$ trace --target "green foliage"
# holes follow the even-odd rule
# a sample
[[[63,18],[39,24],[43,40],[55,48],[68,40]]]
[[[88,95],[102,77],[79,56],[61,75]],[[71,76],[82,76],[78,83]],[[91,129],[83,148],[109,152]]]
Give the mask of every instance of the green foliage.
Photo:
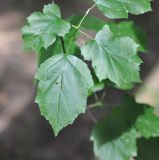
[[[41,112],[49,121],[53,128],[56,136],[61,129],[69,124],[72,124],[77,115],[85,112],[86,106],[86,102],[88,94],[88,89],[93,86],[92,78],[88,68],[86,64],[79,59],[73,56],[69,55],[67,56],[63,54],[59,54],[50,58],[44,62],[38,70],[35,78],[39,80],[37,96],[36,101],[39,105]]]
[[[128,18],[128,13],[134,14],[137,15],[142,14],[146,12],[151,11],[150,0],[119,0],[94,0],[97,4],[100,11],[102,11],[104,15],[112,19],[115,18]]]
[[[145,109],[144,114],[140,116],[137,120],[136,125],[137,130],[139,131],[142,136],[146,138],[155,137],[159,136],[159,117],[156,115],[154,115],[154,110],[151,108],[147,109]]]
[[[63,36],[70,31],[70,24],[67,22],[61,19],[61,14],[59,8],[56,4],[50,4],[44,6],[43,13],[39,12],[34,13],[29,17],[28,18],[28,24],[22,29],[23,37],[25,44],[25,48],[28,50],[33,50],[39,52],[43,46],[46,49],[55,42],[56,38],[56,34],[58,36]]]
[[[108,25],[106,25],[97,33],[96,37],[81,48],[81,52],[85,59],[86,60],[91,60],[94,69],[96,74],[100,81],[101,81],[107,78],[114,82],[118,87],[123,88],[129,88],[131,87],[133,82],[140,82],[139,71],[139,65],[140,65],[142,61],[140,59],[137,55],[137,51],[138,45],[131,39],[127,37],[118,38],[111,32]]]
[[[87,101],[87,97],[94,95],[95,103],[87,106],[91,108],[99,106],[107,107],[107,103],[104,102],[104,89],[110,86],[116,87],[122,89],[131,89],[135,83],[141,82],[139,72],[142,61],[138,55],[138,51],[144,52],[148,51],[147,47],[146,36],[143,30],[131,21],[125,21],[117,23],[113,22],[107,22],[104,20],[88,15],[96,6],[109,18],[127,18],[129,13],[136,15],[151,11],[150,0],[95,0],[93,6],[89,8],[83,16],[76,15],[70,17],[66,20],[62,19],[59,7],[55,4],[49,4],[44,6],[43,12],[34,12],[27,20],[27,24],[22,30],[24,43],[27,50],[37,52],[38,64],[37,72],[35,77],[37,81],[37,91],[36,102],[39,106],[42,115],[48,120],[52,127],[56,136],[60,130],[70,124],[72,124],[78,115],[86,111]],[[94,144],[94,151],[96,155],[101,160],[129,160],[133,157],[136,157],[136,160],[147,159],[143,156],[142,143],[142,138],[159,137],[159,117],[153,113],[153,109],[146,105],[142,104],[137,104],[132,97],[126,96],[120,106],[115,108],[110,115],[97,123],[92,133],[91,138]],[[88,41],[84,39],[84,45],[80,47],[77,42],[82,34],[87,37]],[[96,33],[95,38],[87,32],[88,30]],[[100,99],[95,93],[99,91],[103,93]],[[158,160],[159,158],[156,153],[153,160]]]
[[[100,146],[98,143],[98,141],[100,141],[101,136],[92,137],[92,140],[94,140],[94,151],[96,155],[97,156],[101,159],[99,160],[130,160],[131,157],[137,155],[136,150],[136,139],[137,133],[135,129],[133,129],[128,132],[124,132],[121,136],[116,139],[109,141],[104,144]],[[101,140],[103,140],[102,138]]]
[[[133,98],[131,97],[126,96],[123,101],[121,105],[113,110],[111,115],[108,116],[99,122],[98,123],[93,131],[92,136],[91,138],[94,143],[94,150],[96,155],[102,160],[129,160],[133,157],[137,155],[137,149],[136,144],[137,138],[142,137],[150,138],[151,137],[155,137],[159,136],[159,117],[153,113],[153,109],[149,106],[144,105],[146,104],[137,104]]]

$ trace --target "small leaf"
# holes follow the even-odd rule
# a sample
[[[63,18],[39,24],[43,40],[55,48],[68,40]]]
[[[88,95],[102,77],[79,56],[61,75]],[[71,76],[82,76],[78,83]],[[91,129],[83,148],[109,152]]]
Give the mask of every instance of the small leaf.
[[[142,107],[139,106],[141,105],[135,103],[133,98],[131,97],[125,97],[121,105],[113,110],[111,115],[107,115],[104,119],[98,122],[92,133],[91,138],[94,144],[94,151],[96,155],[96,156],[100,158],[100,160],[130,160],[131,157],[136,156],[137,152],[136,145],[136,139],[138,136],[138,134],[134,127],[135,122],[139,115],[141,115],[144,111]]]
[[[136,123],[136,127],[142,136],[146,138],[155,137],[159,136],[159,118],[158,116],[154,114],[154,112],[153,108],[147,108],[146,110],[145,108],[145,113],[139,117]]]
[[[94,142],[94,151],[96,155],[96,156],[100,158],[100,160],[130,160],[130,158],[137,155],[136,142],[137,133],[135,129],[133,129],[128,132],[123,133],[121,136],[116,139],[108,141],[104,144],[102,146],[98,145],[98,141],[102,141],[99,139],[101,138],[99,134],[94,132],[102,132],[102,130],[98,130],[98,128],[95,129],[99,131],[94,131],[93,136],[92,134],[92,139]],[[101,127],[100,129],[102,129]]]
[[[123,101],[121,105],[113,110],[111,115],[107,115],[104,119],[98,122],[93,131],[91,137],[92,142],[93,141],[94,145],[94,149],[96,156],[100,158],[100,160],[130,160],[130,157],[131,158],[138,155],[136,155],[137,150],[136,143],[138,139],[138,138],[147,137],[145,138],[155,137],[159,136],[159,117],[153,113],[153,109],[149,106],[147,106],[144,104],[139,104],[135,102],[134,98],[127,96],[126,96]]]
[[[136,15],[142,14],[146,12],[151,11],[151,9],[150,0],[118,0],[94,0],[97,4],[98,7],[100,11],[102,11],[104,15],[108,17],[113,19],[114,18],[128,18],[128,13],[130,13]]]
[[[120,88],[127,89],[127,88],[131,88],[134,82],[142,82],[140,81],[139,70],[139,66],[142,62],[140,58],[138,57],[137,53],[138,45],[131,39],[127,37],[121,37],[119,38],[111,32],[108,25],[105,25],[102,30],[100,30],[97,34],[95,39],[90,41],[85,45],[81,47],[81,52],[85,59],[86,60],[91,60],[94,69],[96,74],[100,81],[101,81],[108,78],[109,79],[113,82]]]
[[[22,29],[23,37],[25,44],[25,48],[28,50],[33,50],[37,52],[40,52],[41,48],[44,47],[46,49],[55,42],[56,38],[56,36],[65,36],[65,34],[69,32],[70,28],[70,24],[67,22],[61,19],[61,14],[59,8],[56,4],[50,4],[44,6],[43,13],[39,12],[34,13],[29,17],[28,18],[28,24]]]
[[[72,124],[75,119],[80,113],[84,113],[86,108],[86,102],[89,88],[93,86],[92,77],[88,68],[86,64],[82,61],[74,56],[70,55],[67,56],[62,54],[51,57],[42,64],[38,70],[35,78],[39,80],[37,98],[36,96],[36,101],[39,105],[41,112],[50,123],[54,130],[56,136],[60,130],[67,125]]]

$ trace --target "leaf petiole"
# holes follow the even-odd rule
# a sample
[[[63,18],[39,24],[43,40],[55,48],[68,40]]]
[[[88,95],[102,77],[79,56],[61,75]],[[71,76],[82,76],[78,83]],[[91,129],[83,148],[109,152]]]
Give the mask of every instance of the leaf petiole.
[[[96,5],[96,2],[93,6],[88,9],[83,17],[79,23],[78,26],[74,26],[75,30],[76,29],[73,34],[71,38],[67,49],[67,54],[69,51],[70,47],[77,32],[81,26],[83,22],[92,9],[94,9]]]
[[[95,8],[96,4],[96,2],[93,6],[88,9],[83,17],[80,22],[77,28],[79,29],[85,19],[91,10]]]
[[[103,105],[99,100],[98,102],[91,104],[87,106],[88,109],[96,107],[102,107]]]
[[[63,37],[60,37],[62,48],[64,53],[66,53],[65,45]]]
[[[90,39],[94,40],[94,38],[89,35],[81,30],[77,28],[79,27],[72,25],[73,28],[78,29],[77,31],[86,36]]]

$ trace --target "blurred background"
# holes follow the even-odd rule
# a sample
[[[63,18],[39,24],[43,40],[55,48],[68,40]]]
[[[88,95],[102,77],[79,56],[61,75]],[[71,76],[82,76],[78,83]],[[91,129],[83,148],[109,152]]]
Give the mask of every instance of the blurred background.
[[[36,104],[34,104],[34,93],[33,78],[36,68],[36,60],[34,54],[25,54],[21,37],[20,29],[25,24],[26,20],[25,18],[33,11],[42,10],[44,4],[52,2],[48,0],[0,0],[0,160],[95,160],[93,153],[92,144],[89,140],[89,136],[94,125],[88,113],[80,116],[73,125],[66,128],[59,135],[55,140],[52,130],[47,121],[40,115],[39,110]],[[135,22],[137,24],[145,29],[148,38],[149,54],[140,54],[144,62],[141,67],[141,74],[144,84],[139,86],[136,91],[136,97],[138,101],[150,104],[156,107],[156,111],[159,104],[159,0],[154,0],[152,3],[153,12],[138,16],[130,16]],[[58,0],[57,2],[61,8],[63,16],[64,18],[76,13],[82,14],[91,4],[90,0]],[[122,92],[118,90],[110,88],[109,90],[109,94],[106,95],[106,99],[109,103],[114,102],[114,99],[118,99]],[[99,11],[94,10],[93,14],[103,18]]]

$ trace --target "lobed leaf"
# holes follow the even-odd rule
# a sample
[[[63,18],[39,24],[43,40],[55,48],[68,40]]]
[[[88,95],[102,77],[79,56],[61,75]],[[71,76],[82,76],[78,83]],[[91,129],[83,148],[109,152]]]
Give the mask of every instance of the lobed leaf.
[[[100,11],[102,11],[104,15],[112,19],[117,18],[128,18],[128,14],[130,13],[136,15],[142,14],[146,12],[151,11],[151,9],[150,0],[94,0],[98,7]]]
[[[39,81],[37,94],[36,101],[39,105],[41,112],[50,123],[54,130],[56,136],[60,130],[67,125],[72,124],[75,119],[80,113],[84,113],[86,108],[86,104],[88,93],[89,88],[93,87],[93,82],[92,77],[88,68],[86,64],[82,61],[74,56],[70,55],[59,54],[48,59],[40,66],[35,77]]]
[[[159,135],[159,117],[153,113],[153,109],[149,106],[147,106],[144,104],[137,104],[133,98],[131,97],[126,96],[123,101],[121,105],[113,110],[112,114],[108,116],[99,122],[94,129],[92,133],[91,139],[94,143],[94,149],[96,156],[100,158],[100,160],[130,160],[132,157],[137,156],[137,148],[136,143],[138,138],[143,137],[149,138],[152,137],[158,137]]]
[[[136,142],[137,133],[135,129],[133,129],[128,132],[123,133],[121,136],[116,139],[109,141],[101,146],[98,146],[98,141],[100,137],[99,135],[93,135],[92,140],[93,142],[94,140],[94,151],[97,157],[100,157],[100,160],[130,160],[130,158],[137,155]]]
[[[23,37],[25,45],[25,48],[28,50],[33,50],[37,52],[40,52],[41,48],[44,47],[46,49],[54,43],[56,39],[56,36],[65,36],[65,34],[69,32],[70,28],[71,27],[69,23],[61,19],[61,14],[59,8],[56,4],[50,4],[44,6],[43,13],[42,12],[38,12],[34,13],[29,17],[28,18],[28,24],[24,27],[22,29]]]
[[[137,52],[138,46],[133,40],[128,37],[118,37],[110,31],[109,25],[105,25],[97,34],[95,38],[83,46],[81,48],[81,52],[85,59],[86,60],[91,60],[92,62],[93,67],[98,78],[101,81],[108,78],[110,80],[116,84],[119,88],[128,89],[126,88],[131,88],[134,82],[140,82],[139,70],[139,66],[142,62],[140,58],[138,57]]]

